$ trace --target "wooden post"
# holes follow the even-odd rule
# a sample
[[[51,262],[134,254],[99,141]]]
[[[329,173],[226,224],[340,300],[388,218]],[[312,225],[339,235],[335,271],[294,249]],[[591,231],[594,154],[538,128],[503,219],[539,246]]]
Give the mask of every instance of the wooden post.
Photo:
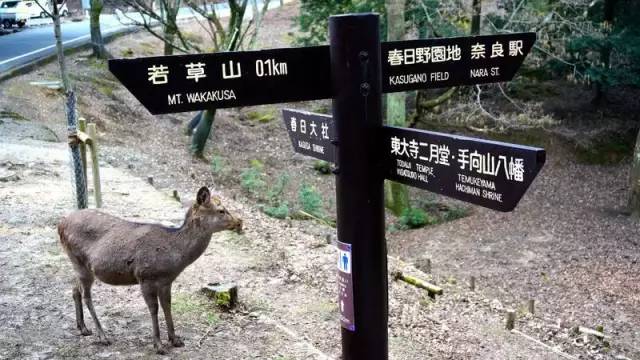
[[[528,299],[528,312],[533,315],[535,312],[535,303],[534,299],[530,299],[529,301]]]
[[[81,160],[83,171],[85,178],[86,180],[87,178],[87,171],[86,150],[86,146],[84,142],[80,142],[79,144]],[[82,117],[78,119],[78,131],[81,132],[86,133],[86,119]],[[85,180],[85,186],[87,186],[87,182]]]
[[[506,330],[512,330],[514,329],[516,314],[514,310],[507,310],[506,315],[506,327],[505,325]]]
[[[87,125],[87,132],[91,140],[90,144],[91,150],[92,169],[94,189],[94,194],[96,202],[96,207],[99,208],[102,206],[101,188],[100,181],[98,156],[97,135],[96,127],[94,123],[93,123]]]
[[[432,270],[432,268],[431,259],[429,258],[425,259],[424,258],[423,265],[423,269],[420,269],[426,273],[430,274]]]
[[[475,291],[475,280],[476,280],[474,276],[471,276],[469,280],[469,286],[471,291]]]
[[[342,359],[347,360],[388,360],[388,309],[387,254],[385,235],[384,196],[382,169],[383,151],[378,138],[382,129],[382,109],[381,48],[379,34],[379,17],[375,14],[349,14],[329,17],[331,74],[333,90],[333,116],[337,138],[336,203],[338,241],[352,247],[351,259],[352,295],[353,313],[353,329],[342,328]]]

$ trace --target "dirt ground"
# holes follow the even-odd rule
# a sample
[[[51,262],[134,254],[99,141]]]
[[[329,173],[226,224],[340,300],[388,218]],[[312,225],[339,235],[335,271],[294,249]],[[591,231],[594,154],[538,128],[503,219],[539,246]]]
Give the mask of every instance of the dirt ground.
[[[238,177],[258,159],[268,180],[286,173],[293,179],[285,192],[292,203],[302,183],[313,184],[324,199],[326,213],[333,212],[333,178],[317,174],[310,159],[293,153],[278,111],[287,106],[316,111],[329,109],[326,101],[219,111],[204,161],[191,158],[183,128],[193,114],[151,116],[108,72],[105,65],[79,53],[69,57],[69,65],[79,98],[79,113],[99,127],[104,211],[131,219],[179,225],[185,206],[203,184],[221,196],[226,207],[245,221],[245,234],[217,233],[204,254],[175,281],[173,305],[178,332],[187,346],[170,350],[169,358],[192,359],[322,359],[339,357],[340,347],[335,260],[335,229],[313,221],[269,218],[260,211],[261,199],[243,189]],[[548,148],[547,164],[514,213],[502,214],[473,207],[468,217],[418,230],[388,232],[389,272],[400,270],[444,287],[444,295],[432,301],[425,292],[404,283],[389,279],[389,343],[391,359],[640,359],[640,224],[620,212],[625,201],[629,162],[605,166],[580,164],[559,145]],[[70,265],[59,246],[55,226],[60,218],[74,209],[61,93],[29,85],[30,81],[55,79],[58,74],[54,63],[4,82],[0,88],[0,289],[0,359],[117,358],[162,358],[153,352],[148,312],[137,287],[113,287],[97,283],[93,292],[98,314],[114,344],[108,347],[98,345],[94,336],[82,337],[75,328]],[[265,47],[287,46],[291,43],[296,5],[289,5],[268,15],[260,42]],[[230,313],[215,308],[198,290],[209,282],[238,283],[241,305]],[[142,32],[122,37],[107,46],[114,56],[146,56],[162,51],[157,41]],[[573,332],[575,326],[604,327],[605,340]],[[516,332],[504,331],[505,310],[517,310]],[[264,123],[253,120],[251,113],[273,114],[276,119]],[[525,305],[530,298],[536,301],[536,315],[527,314]],[[468,289],[468,277],[476,276],[476,292]],[[431,272],[424,267],[426,257],[432,261]],[[179,192],[181,202],[171,197],[173,189]],[[212,159],[222,163],[212,172]],[[153,176],[153,186],[145,180]]]

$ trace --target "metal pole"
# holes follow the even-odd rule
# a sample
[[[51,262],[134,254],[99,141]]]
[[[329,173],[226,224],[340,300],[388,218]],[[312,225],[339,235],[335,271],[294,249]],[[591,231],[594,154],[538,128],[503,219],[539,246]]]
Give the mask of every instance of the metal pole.
[[[353,14],[349,15],[332,16],[329,21],[331,66],[334,96],[333,105],[333,116],[336,123],[337,151],[336,187],[337,201],[337,224],[338,240],[351,245],[352,266],[353,302],[355,331],[342,328],[343,359],[364,359],[371,360],[388,358],[388,337],[387,333],[388,311],[386,243],[384,233],[384,213],[383,178],[381,169],[382,147],[376,143],[382,127],[379,16],[375,14]]]

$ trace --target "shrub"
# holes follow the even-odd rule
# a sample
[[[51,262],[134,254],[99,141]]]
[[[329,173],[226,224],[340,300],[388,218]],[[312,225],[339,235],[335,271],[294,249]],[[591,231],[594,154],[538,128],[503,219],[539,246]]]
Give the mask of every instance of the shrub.
[[[303,184],[300,189],[298,195],[298,199],[301,207],[303,211],[317,217],[322,218],[323,214],[322,208],[323,206],[322,199],[320,195],[315,188],[307,184]]]
[[[453,207],[449,208],[445,213],[443,217],[444,222],[445,221],[451,221],[465,217],[469,215],[469,211],[467,208],[456,206]]]
[[[314,162],[313,167],[313,168],[321,174],[327,175],[326,174],[331,174],[331,164],[325,161],[319,160]]]
[[[275,218],[282,219],[288,218],[290,214],[290,210],[287,202],[285,201],[276,206],[267,206],[263,207],[263,212],[267,215]]]
[[[402,214],[399,219],[399,222],[403,227],[413,229],[419,228],[437,222],[434,218],[429,215],[421,208],[410,207],[403,210]]]
[[[257,167],[252,167],[244,170],[241,174],[241,185],[244,190],[250,193],[255,196],[259,195],[260,192],[264,189],[265,185],[262,172]]]
[[[290,180],[289,174],[284,173],[279,176],[276,180],[275,184],[271,187],[267,193],[267,199],[272,205],[280,203],[284,191]]]

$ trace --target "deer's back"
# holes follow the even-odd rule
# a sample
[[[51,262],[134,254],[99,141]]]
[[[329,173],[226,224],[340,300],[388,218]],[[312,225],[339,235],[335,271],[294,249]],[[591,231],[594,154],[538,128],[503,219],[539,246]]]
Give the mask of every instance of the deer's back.
[[[159,225],[130,222],[95,210],[81,210],[72,213],[61,221],[58,228],[61,243],[73,262],[84,267],[90,268],[99,279],[106,283],[117,285],[134,284],[140,277],[163,277],[170,276],[175,270],[175,265],[180,259],[180,255],[171,250],[171,244],[168,240],[169,233]]]

